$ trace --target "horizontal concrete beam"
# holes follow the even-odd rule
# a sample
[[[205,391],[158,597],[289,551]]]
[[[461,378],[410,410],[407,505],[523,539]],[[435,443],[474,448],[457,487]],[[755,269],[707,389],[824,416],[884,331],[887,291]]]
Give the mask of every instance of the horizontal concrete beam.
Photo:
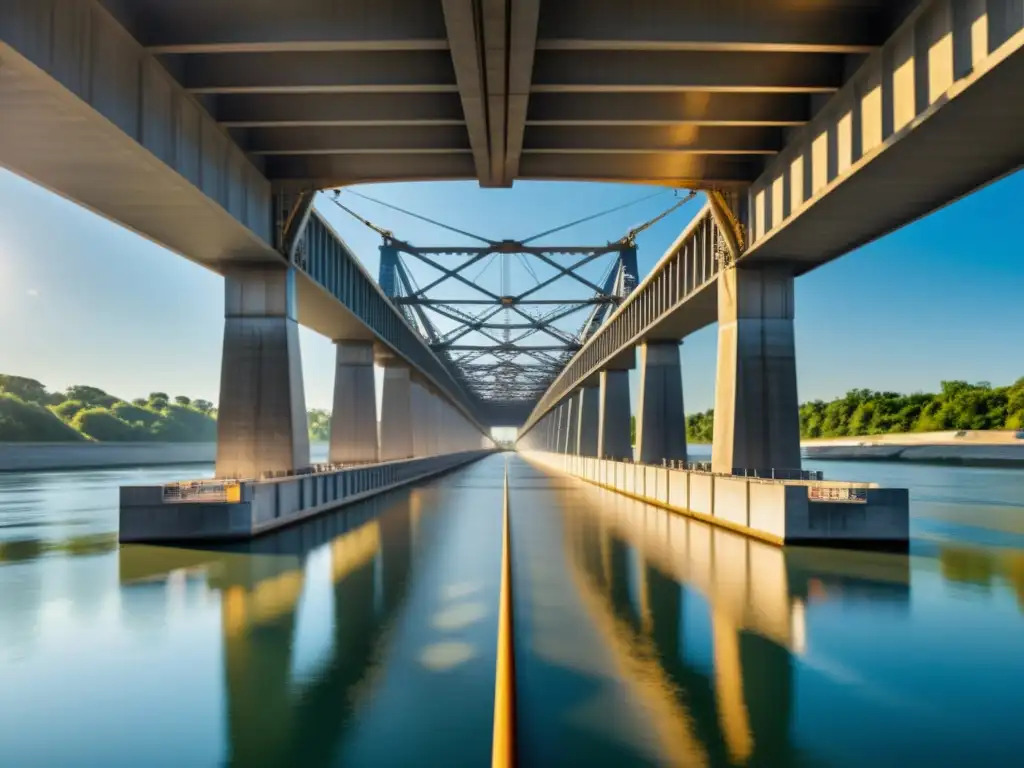
[[[688,124],[717,126],[722,125],[798,126],[804,124],[811,117],[809,96],[801,94],[730,93],[695,91],[679,93],[535,93],[531,95],[527,121],[527,125],[673,125]]]
[[[233,258],[279,260],[272,243],[271,187],[264,175],[192,96],[94,0],[20,0],[0,3],[0,164],[194,261],[211,266]]]
[[[787,146],[750,188],[748,198],[750,246],[743,259],[796,260],[805,272],[931,212],[1020,167],[1024,159],[1024,98],[1024,5],[1018,0],[938,0],[923,4],[820,111],[814,120],[795,132]]]
[[[472,179],[477,177],[472,155],[468,153],[452,154],[410,154],[386,153],[373,155],[324,155],[268,156],[265,161],[265,171],[270,179],[284,181],[293,180],[322,188],[327,188],[357,183],[401,180]]]
[[[325,3],[321,0],[218,0],[215,4],[205,0],[130,0],[135,35],[155,53],[215,53],[249,51],[275,52],[306,50],[443,50],[447,48],[443,18],[437,4],[408,0],[346,0],[340,3]]]
[[[653,153],[742,154],[775,154],[783,144],[781,131],[755,127],[644,126],[530,126],[526,132],[524,152],[536,154],[546,152],[593,153],[634,152]]]
[[[540,18],[538,50],[599,50],[766,51],[846,53],[867,52],[880,43],[877,21],[881,4],[805,3],[780,2],[776,0],[723,0],[690,3],[659,0],[632,0],[628,2],[596,4],[587,0],[561,0],[543,4]]]
[[[470,152],[467,132],[463,125],[447,126],[420,126],[413,128],[404,126],[313,127],[253,128],[246,131],[245,146],[250,153],[258,155],[269,154],[287,155],[302,154],[349,154],[449,152]]]
[[[247,94],[225,94],[218,97],[215,106],[215,116],[221,124],[230,127],[363,126],[414,125],[464,125],[464,117],[458,96],[454,94],[404,94],[398,97],[392,94],[359,93],[323,94],[290,93],[286,94],[262,94],[258,100]]]
[[[843,57],[817,54],[740,53],[593,51],[551,51],[537,50],[535,57],[533,93],[588,92],[597,93],[673,91],[700,91],[784,93],[832,93],[842,84]]]
[[[394,94],[423,92],[428,93],[456,92],[455,78],[450,55],[445,51],[391,51],[345,52],[243,53],[232,55],[203,54],[185,57],[180,67],[182,83],[190,92],[206,94],[233,93],[335,93],[386,92]]]
[[[675,186],[708,187],[745,186],[759,174],[760,164],[749,159],[681,154],[605,154],[599,157],[580,154],[538,155],[524,153],[520,165],[520,178],[541,179],[570,179],[659,184]]]

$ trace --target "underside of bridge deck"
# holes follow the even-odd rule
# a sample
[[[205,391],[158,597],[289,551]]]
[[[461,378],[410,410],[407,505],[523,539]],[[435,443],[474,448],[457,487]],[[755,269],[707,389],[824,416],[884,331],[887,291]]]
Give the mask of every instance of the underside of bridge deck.
[[[272,180],[322,187],[376,180],[476,178],[485,186],[509,186],[515,178],[613,180],[684,186],[746,186],[784,145],[788,131],[805,124],[869,54],[883,43],[916,2],[912,0],[837,0],[809,2],[786,0],[718,0],[714,3],[647,0],[291,0],[102,0],[103,4],[231,134]]]

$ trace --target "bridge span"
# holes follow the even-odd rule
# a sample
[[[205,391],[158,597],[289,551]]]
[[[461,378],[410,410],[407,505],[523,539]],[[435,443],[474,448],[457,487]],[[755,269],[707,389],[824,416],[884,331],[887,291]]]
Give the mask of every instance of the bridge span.
[[[310,469],[297,323],[312,328],[337,342],[332,464],[404,461],[487,449],[493,419],[522,417],[521,446],[607,459],[631,458],[627,374],[639,350],[638,460],[647,463],[687,460],[679,343],[692,331],[717,321],[719,338],[712,471],[760,473],[800,469],[793,279],[1011,172],[1024,163],[1024,6],[1017,0],[871,0],[796,4],[782,0],[722,0],[712,3],[552,0],[355,0],[337,5],[314,0],[13,0],[0,5],[0,164],[224,276],[226,301],[217,472],[224,480],[290,475]],[[486,187],[510,186],[516,179],[616,181],[703,190],[709,202],[638,289],[621,294],[543,393],[511,403],[482,400],[445,353],[422,336],[394,293],[381,290],[313,207],[316,191],[372,181],[473,178]],[[385,367],[380,432],[373,421],[373,365]],[[491,243],[492,252],[524,245]]]

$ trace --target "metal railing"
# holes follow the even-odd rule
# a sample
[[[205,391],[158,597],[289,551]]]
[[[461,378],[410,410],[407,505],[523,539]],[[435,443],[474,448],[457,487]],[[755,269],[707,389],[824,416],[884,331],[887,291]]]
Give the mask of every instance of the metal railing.
[[[663,460],[662,466],[670,468],[723,476],[729,476],[776,480],[823,481],[823,471],[796,469],[774,468],[762,470],[755,469],[733,468],[731,472],[713,472],[711,461],[688,462]]]
[[[235,480],[203,480],[201,481],[185,481],[163,485],[163,500],[170,503],[191,502],[240,501],[240,483]]]
[[[867,489],[862,488],[844,487],[810,486],[808,490],[808,498],[813,501],[843,502],[860,503],[867,503]]]

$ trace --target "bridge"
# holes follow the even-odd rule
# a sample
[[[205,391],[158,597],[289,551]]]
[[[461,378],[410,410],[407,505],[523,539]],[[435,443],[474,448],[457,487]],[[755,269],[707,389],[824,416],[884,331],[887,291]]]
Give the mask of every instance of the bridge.
[[[687,460],[679,344],[692,331],[717,322],[719,339],[712,472],[762,472],[800,469],[793,290],[795,278],[1012,172],[1023,163],[1024,8],[1018,0],[862,0],[796,4],[782,0],[694,2],[547,0],[294,0],[13,0],[0,9],[0,164],[224,276],[226,308],[216,475],[241,479],[302,473],[310,465],[297,324],[314,329],[338,344],[331,464],[390,462],[488,449],[490,426],[515,419],[521,449],[612,459],[631,458],[627,371],[640,364],[636,460],[656,463]],[[626,281],[595,287],[601,310],[582,335],[529,368],[496,338],[474,351],[493,355],[483,372],[422,324],[423,292],[406,284],[394,258],[375,281],[313,206],[316,192],[370,181],[468,179],[487,187],[509,186],[517,179],[612,181],[701,190],[708,203],[636,289]],[[529,251],[526,242],[488,241],[470,255]],[[373,365],[385,368],[379,435],[374,418]],[[387,253],[431,255],[407,243],[385,239]],[[617,245],[619,273],[628,272],[630,242]],[[487,300],[512,305],[524,298],[496,294]],[[527,370],[533,386],[509,388]]]

